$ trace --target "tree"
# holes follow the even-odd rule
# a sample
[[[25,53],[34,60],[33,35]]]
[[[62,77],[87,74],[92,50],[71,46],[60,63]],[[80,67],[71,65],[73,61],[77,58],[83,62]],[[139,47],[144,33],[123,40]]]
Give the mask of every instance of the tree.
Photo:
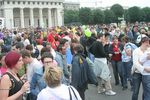
[[[142,10],[144,13],[145,20],[143,21],[150,22],[150,8],[148,7],[143,8]]]
[[[77,10],[65,10],[64,13],[64,22],[65,24],[73,22],[79,22],[79,11]]]
[[[86,8],[82,8],[79,10],[79,14],[80,22],[83,24],[91,24],[92,22],[92,12],[90,8],[84,7]]]
[[[124,10],[122,6],[118,4],[114,4],[111,8],[111,9],[114,13],[116,17],[115,18],[116,22],[118,22],[118,18],[123,16],[124,12]]]
[[[104,17],[104,12],[99,9],[96,9],[92,11],[93,13],[93,24],[97,24],[105,22],[104,21],[105,15]]]
[[[134,7],[129,8],[127,12],[127,15],[129,19],[128,18],[129,21],[135,23],[133,22],[140,21],[141,21],[143,15],[141,15],[141,9],[138,7],[134,6]]]
[[[115,22],[114,18],[115,20],[115,15],[113,11],[111,10],[105,10],[104,12],[105,18],[104,23],[106,23],[106,24]]]

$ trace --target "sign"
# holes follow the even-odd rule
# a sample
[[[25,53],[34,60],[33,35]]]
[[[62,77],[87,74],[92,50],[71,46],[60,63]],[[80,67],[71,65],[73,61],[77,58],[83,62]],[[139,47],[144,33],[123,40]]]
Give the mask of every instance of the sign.
[[[4,28],[4,18],[0,18],[0,28]]]

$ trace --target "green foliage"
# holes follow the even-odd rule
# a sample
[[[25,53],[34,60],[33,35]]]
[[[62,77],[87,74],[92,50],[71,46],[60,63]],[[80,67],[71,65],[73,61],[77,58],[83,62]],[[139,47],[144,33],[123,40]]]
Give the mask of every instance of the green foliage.
[[[120,22],[118,20],[119,17],[123,17],[124,14],[125,21],[133,23],[133,22],[140,21],[144,21],[149,22],[150,20],[150,8],[148,7],[146,7],[142,9],[138,7],[135,6],[130,8],[126,10],[124,10],[122,6],[118,4],[116,4],[112,6],[110,10],[107,9],[103,11],[99,9],[96,9],[92,10],[89,8],[82,8],[78,10],[65,10],[64,13],[64,20],[65,24],[71,23],[74,22],[81,22],[81,23],[86,25],[88,24],[92,24],[111,23],[118,22],[116,23]]]
[[[90,8],[84,7],[86,8],[82,8],[79,10],[79,14],[80,22],[83,24],[91,24],[92,22],[92,12]]]
[[[64,13],[64,22],[65,24],[73,22],[78,22],[79,20],[79,11],[77,10],[65,10]]]
[[[144,21],[149,22],[150,22],[150,8],[148,7],[143,8],[142,10],[144,13],[144,19],[145,17]]]
[[[105,17],[104,12],[99,9],[96,9],[92,11],[93,13],[93,24],[95,24],[104,23]]]
[[[130,23],[131,22],[133,22],[140,21],[142,16],[141,13],[141,9],[138,7],[135,6],[128,9],[128,11],[127,15],[128,15]]]
[[[115,15],[113,11],[111,10],[105,10],[104,13],[105,17],[105,21],[104,22],[108,24],[108,23],[112,23],[115,22],[114,18],[115,20]]]
[[[111,8],[112,12],[113,11],[115,15],[115,19],[118,23],[118,18],[123,16],[124,12],[124,10],[122,6],[118,4],[114,4]]]

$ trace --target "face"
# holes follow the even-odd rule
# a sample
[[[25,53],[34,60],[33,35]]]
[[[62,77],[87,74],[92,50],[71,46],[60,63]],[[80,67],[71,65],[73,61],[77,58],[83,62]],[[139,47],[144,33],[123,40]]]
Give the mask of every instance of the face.
[[[23,60],[22,57],[20,57],[16,65],[17,70],[18,69],[21,69],[24,63],[23,64]]]
[[[66,54],[66,47],[64,46],[63,45],[61,53],[64,55]]]
[[[29,57],[24,57],[26,58],[22,58],[22,60],[24,64],[28,64],[30,62],[28,61]]]
[[[44,58],[43,63],[45,68],[46,67],[50,65],[53,65],[53,59],[51,58]]]
[[[118,39],[116,38],[113,40],[116,45],[118,43]]]

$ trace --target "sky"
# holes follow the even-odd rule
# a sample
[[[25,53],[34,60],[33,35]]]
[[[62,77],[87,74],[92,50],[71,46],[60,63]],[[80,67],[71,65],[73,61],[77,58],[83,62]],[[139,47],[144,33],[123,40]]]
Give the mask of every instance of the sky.
[[[80,2],[80,6],[83,7],[105,7],[112,6],[112,5],[117,3],[123,6],[132,7],[133,6],[137,6],[142,8],[145,7],[150,7],[150,0],[64,0],[67,1],[76,2]]]

